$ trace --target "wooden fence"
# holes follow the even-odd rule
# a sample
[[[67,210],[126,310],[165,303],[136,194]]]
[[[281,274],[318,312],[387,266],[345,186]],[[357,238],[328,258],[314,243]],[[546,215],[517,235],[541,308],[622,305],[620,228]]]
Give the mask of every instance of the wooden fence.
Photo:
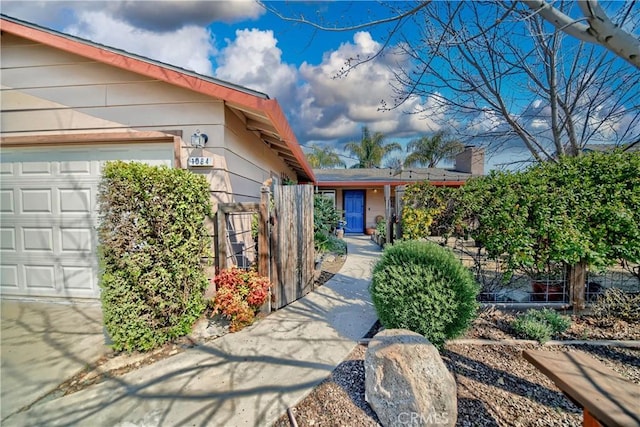
[[[270,306],[267,311],[279,309],[300,298],[313,290],[314,276],[313,187],[309,185],[273,186],[273,194],[268,187],[263,187],[260,203],[237,203],[219,204],[216,216],[216,266],[218,270],[237,264],[238,257],[232,248],[238,244],[230,240],[229,221],[231,216],[239,213],[258,214],[258,219],[257,268],[259,274],[270,277],[272,284]]]
[[[309,185],[298,185],[294,186],[274,186],[273,197],[273,211],[271,216],[274,220],[271,235],[271,281],[273,285],[272,302],[272,308],[278,309],[300,298],[313,290],[314,277],[313,272],[314,268],[313,201],[313,187]]]

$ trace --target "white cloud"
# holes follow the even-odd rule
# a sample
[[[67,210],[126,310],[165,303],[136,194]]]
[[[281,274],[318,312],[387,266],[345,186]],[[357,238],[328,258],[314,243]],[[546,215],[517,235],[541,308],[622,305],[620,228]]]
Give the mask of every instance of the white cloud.
[[[212,75],[212,67],[208,56],[216,54],[211,35],[207,29],[194,26],[187,26],[173,32],[156,33],[134,27],[103,12],[90,11],[78,13],[78,22],[67,27],[63,31],[92,41],[124,50],[156,60],[194,71],[201,74]]]
[[[277,41],[274,37],[273,30],[263,31],[255,29],[236,30],[236,40],[226,40],[227,45],[216,58],[218,65],[215,71],[216,77],[225,80],[268,94],[271,98],[278,98],[281,103],[293,106],[297,76],[296,67],[282,63],[282,52],[277,46]]]
[[[293,114],[293,120],[303,140],[325,137],[332,138],[358,138],[361,126],[366,125],[373,131],[380,131],[390,138],[441,129],[438,119],[443,118],[443,112],[438,110],[436,104],[430,100],[424,101],[417,97],[410,98],[400,108],[388,111],[381,111],[382,102],[393,103],[394,93],[390,83],[394,81],[394,73],[401,67],[406,66],[406,58],[389,52],[380,57],[372,58],[381,47],[368,32],[359,32],[354,35],[352,43],[343,43],[337,50],[324,54],[322,63],[315,65],[305,62],[298,68],[305,85],[300,93],[299,106]],[[349,60],[355,62],[371,59],[350,70],[347,65]]]
[[[489,109],[484,109],[477,114],[473,119],[469,121],[467,129],[470,133],[481,134],[496,134],[508,127],[506,122],[502,116],[496,111]]]

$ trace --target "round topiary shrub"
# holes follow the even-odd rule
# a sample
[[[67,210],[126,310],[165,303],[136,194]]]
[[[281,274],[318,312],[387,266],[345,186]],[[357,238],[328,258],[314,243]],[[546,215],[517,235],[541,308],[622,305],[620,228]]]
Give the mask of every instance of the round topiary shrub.
[[[476,316],[478,305],[476,300],[479,288],[470,271],[464,267],[451,251],[432,243],[421,241],[405,241],[386,247],[382,257],[374,267],[370,293],[381,324],[386,328],[397,328],[408,329],[423,335],[440,349],[446,340],[460,336],[470,325]]]

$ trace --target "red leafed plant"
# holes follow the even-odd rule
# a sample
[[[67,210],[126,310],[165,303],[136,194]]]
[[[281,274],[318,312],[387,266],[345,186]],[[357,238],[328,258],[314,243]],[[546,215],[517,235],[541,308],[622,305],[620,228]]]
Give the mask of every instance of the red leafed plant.
[[[246,271],[233,267],[221,271],[214,279],[217,288],[217,292],[213,302],[214,306],[213,310],[214,314],[220,313],[231,321],[230,328],[231,333],[237,331],[253,323],[255,316],[268,297],[270,284],[269,279],[259,275],[253,271]]]

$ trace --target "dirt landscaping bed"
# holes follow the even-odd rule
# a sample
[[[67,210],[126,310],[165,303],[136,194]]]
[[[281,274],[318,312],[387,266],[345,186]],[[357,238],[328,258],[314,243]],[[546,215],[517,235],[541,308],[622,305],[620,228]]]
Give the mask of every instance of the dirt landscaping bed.
[[[478,345],[449,342],[442,353],[443,360],[455,377],[458,387],[458,403],[457,426],[580,426],[582,422],[582,411],[563,395],[554,384],[521,356],[524,349],[542,349],[546,351],[582,351],[589,354],[631,381],[640,384],[640,349],[587,345],[544,346],[537,344],[500,344],[500,340],[513,340],[517,338],[509,324],[516,313],[492,309],[483,310],[463,339],[495,340],[491,345]],[[299,426],[326,426],[347,425],[355,427],[379,425],[377,417],[364,399],[364,357],[367,345],[358,345],[346,359],[336,368],[332,374],[291,410]],[[616,321],[609,327],[599,326],[593,317],[572,317],[572,327],[558,338],[565,340],[640,340],[640,324]],[[280,427],[291,425],[287,414],[283,414],[273,426]]]

